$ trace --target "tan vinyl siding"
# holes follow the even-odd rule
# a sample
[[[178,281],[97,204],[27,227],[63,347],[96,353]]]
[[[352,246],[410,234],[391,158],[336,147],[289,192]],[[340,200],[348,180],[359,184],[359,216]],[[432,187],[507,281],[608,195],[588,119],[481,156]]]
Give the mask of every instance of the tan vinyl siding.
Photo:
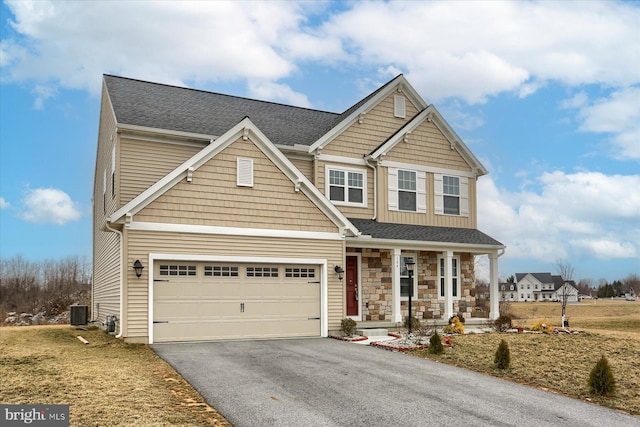
[[[293,184],[273,162],[249,140],[239,139],[194,172],[192,182],[181,181],[133,217],[135,221],[155,222],[200,225],[278,229],[302,231],[337,232],[337,228],[302,191],[296,192]],[[254,187],[237,187],[237,158],[253,158],[254,178]]]
[[[469,200],[469,217],[446,215],[436,215],[434,212],[434,173],[426,173],[426,187],[427,213],[419,213],[396,211],[390,211],[388,208],[388,168],[384,167],[378,167],[378,192],[379,198],[378,221],[383,222],[400,223],[422,225],[454,227],[469,228],[477,228],[476,211],[476,179],[469,178],[468,194]]]
[[[338,155],[349,157],[354,157],[360,159],[365,155],[370,153],[390,136],[407,123],[418,111],[414,105],[407,98],[406,107],[406,119],[394,117],[394,98],[395,92],[383,100],[371,110],[364,115],[362,124],[357,121],[321,150],[323,154]]]
[[[399,142],[388,152],[384,158],[385,161],[391,161],[429,166],[464,171],[471,171],[471,168],[456,150],[452,150],[451,145],[436,126],[431,122],[425,121],[415,129],[414,129],[408,137],[408,142]]]
[[[312,258],[327,259],[328,267],[328,304],[329,330],[338,330],[344,311],[343,287],[333,270],[334,265],[344,265],[345,242],[340,240],[290,239],[241,236],[228,236],[182,233],[174,233],[127,231],[125,236],[128,243],[126,265],[131,266],[136,259],[140,259],[145,268],[141,277],[137,278],[132,268],[126,268],[126,294],[128,301],[127,314],[128,320],[125,338],[148,338],[149,269],[148,265],[149,253],[193,254],[204,255],[249,256],[276,258]]]
[[[95,167],[93,205],[93,297],[91,318],[104,322],[107,315],[119,315],[120,308],[119,281],[120,248],[118,235],[114,233],[101,231],[105,218],[115,210],[117,205],[118,185],[118,166],[116,162],[116,198],[112,197],[111,185],[112,167],[112,151],[114,147],[118,150],[115,120],[108,95],[103,87],[101,104],[98,143]]]
[[[306,160],[296,159],[288,158],[304,175],[308,179],[313,183],[314,181],[313,170],[314,164],[313,160]]]
[[[154,142],[127,138],[122,135],[121,140],[120,165],[121,171],[120,181],[121,185],[121,206],[123,206],[166,175],[178,166],[204,148],[206,144],[200,145],[190,145]]]
[[[366,174],[367,186],[367,207],[346,206],[340,205],[336,206],[347,218],[371,218],[374,213],[374,179],[372,169],[367,167],[356,167],[349,165],[334,163],[330,163],[321,161],[317,161],[317,187],[328,199],[329,197],[326,190],[326,165],[333,166],[339,169],[343,168],[346,169],[361,171]]]

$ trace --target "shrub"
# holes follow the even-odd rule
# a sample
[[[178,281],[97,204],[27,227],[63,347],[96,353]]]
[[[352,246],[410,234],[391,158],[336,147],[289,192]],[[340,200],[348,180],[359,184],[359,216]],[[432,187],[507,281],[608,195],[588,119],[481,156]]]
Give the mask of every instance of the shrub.
[[[349,318],[345,318],[341,320],[341,325],[340,329],[342,333],[346,336],[353,336],[355,332],[356,326],[357,325],[355,320]]]
[[[450,324],[443,328],[445,333],[454,334],[464,334],[464,327],[460,321],[458,316],[453,316],[450,321]]]
[[[411,327],[412,325],[412,331],[417,330],[421,328],[421,324],[420,320],[416,317],[412,316]],[[409,324],[408,319],[409,321],[409,317],[408,316],[404,318],[403,325],[404,328],[408,329]]]
[[[457,318],[460,322],[460,323],[464,324],[465,323],[465,319],[463,315],[463,313],[459,313],[454,315],[449,318],[449,324],[451,324],[454,318]]]
[[[501,369],[505,369],[509,367],[510,363],[510,350],[506,341],[503,339],[500,343],[495,354],[494,360],[494,364],[496,368]]]
[[[533,331],[537,331],[547,333],[552,333],[553,331],[553,325],[545,318],[546,319],[539,320],[535,323],[529,328]]]
[[[496,331],[500,332],[504,332],[512,328],[512,320],[510,316],[505,315],[501,315],[493,322],[493,326]]]
[[[606,396],[613,394],[616,387],[613,373],[605,356],[603,355],[591,371],[588,382],[591,393]]]
[[[428,348],[430,353],[433,354],[440,354],[444,352],[444,347],[442,343],[441,339],[438,333],[436,332],[431,336],[430,340],[430,344]]]

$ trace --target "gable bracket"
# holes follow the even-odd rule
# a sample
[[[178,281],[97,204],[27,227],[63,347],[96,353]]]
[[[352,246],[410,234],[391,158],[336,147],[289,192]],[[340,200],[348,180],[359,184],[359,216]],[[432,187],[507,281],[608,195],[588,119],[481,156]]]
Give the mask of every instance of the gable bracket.
[[[125,222],[124,226],[126,229],[130,228],[132,221],[133,215],[129,212],[125,214]]]
[[[294,184],[294,188],[296,192],[299,192],[301,187],[302,181],[299,179],[297,179]]]
[[[364,120],[365,113],[363,112],[364,113],[360,113],[358,120],[358,123],[361,124],[365,121]]]
[[[459,143],[459,141],[452,139],[450,142],[451,150],[455,150],[457,146]]]
[[[316,160],[319,159],[319,158],[321,154],[322,148],[317,148],[315,154],[315,158]]]
[[[194,167],[189,167],[187,170],[186,181],[188,182],[192,182],[193,179]]]
[[[404,86],[403,84],[399,84],[397,88],[397,92],[400,93],[404,93]]]
[[[407,131],[404,135],[403,140],[403,142],[408,143],[409,141],[409,137],[411,133],[411,131]]]
[[[433,118],[433,112],[429,112],[427,115],[426,119],[428,122],[432,122]]]
[[[249,129],[245,127],[243,130],[243,134],[242,139],[245,141],[249,139]]]

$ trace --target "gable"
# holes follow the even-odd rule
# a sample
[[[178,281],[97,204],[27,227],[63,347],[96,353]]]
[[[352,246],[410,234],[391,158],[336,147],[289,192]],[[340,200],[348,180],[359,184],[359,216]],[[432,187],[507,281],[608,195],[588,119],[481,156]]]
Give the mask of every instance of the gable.
[[[135,215],[135,221],[227,227],[256,228],[308,231],[325,232],[339,232],[338,228],[302,191],[296,191],[293,183],[250,139],[244,140],[240,137],[192,173],[190,182],[186,179],[179,182]],[[238,163],[243,174],[238,175]],[[250,180],[245,174],[253,172]]]
[[[367,155],[407,123],[411,117],[415,116],[419,111],[413,102],[401,93],[393,91],[362,115],[326,145],[322,149],[322,154],[362,158],[363,155]],[[405,117],[397,117],[395,113],[395,97],[402,97],[405,101]]]
[[[384,157],[384,161],[388,161],[412,164],[417,163],[421,165],[454,170],[471,172],[472,168],[462,156],[449,141],[433,121],[425,120],[409,132],[409,134],[391,148]]]

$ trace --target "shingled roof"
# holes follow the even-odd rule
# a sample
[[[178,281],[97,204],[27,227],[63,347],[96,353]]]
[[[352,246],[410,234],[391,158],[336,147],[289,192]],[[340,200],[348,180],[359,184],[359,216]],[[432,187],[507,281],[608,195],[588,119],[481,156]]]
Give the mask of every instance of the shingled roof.
[[[503,244],[480,231],[475,229],[404,224],[388,223],[379,222],[374,220],[366,219],[349,218],[349,221],[364,235],[370,235],[372,238],[383,239],[434,242],[445,243],[456,243],[476,245],[484,245],[504,247]]]
[[[275,144],[291,146],[296,144],[310,145],[381,90],[385,85],[351,107],[341,114],[210,92],[108,75],[103,76],[115,114],[117,123],[215,136],[220,136],[247,116]]]

